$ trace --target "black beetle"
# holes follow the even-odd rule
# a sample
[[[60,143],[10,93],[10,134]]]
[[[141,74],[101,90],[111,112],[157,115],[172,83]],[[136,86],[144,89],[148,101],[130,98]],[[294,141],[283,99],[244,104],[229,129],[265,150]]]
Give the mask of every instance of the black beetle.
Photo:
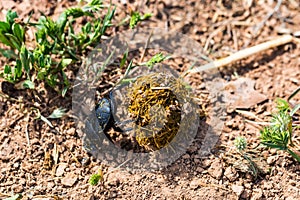
[[[95,108],[96,115],[99,124],[103,131],[107,129],[109,125],[113,125],[115,123],[113,118],[112,114],[114,111],[114,104],[112,98],[113,100],[113,91],[111,91],[108,98],[104,97],[105,98],[100,99]]]
[[[97,104],[95,108],[96,116],[98,120],[98,122],[100,126],[103,130],[106,129],[107,126],[111,118],[112,113],[111,104],[112,104],[110,99],[104,98],[102,98]]]
[[[96,105],[95,110],[97,119],[99,124],[103,131],[104,130],[108,130],[109,127],[113,127],[116,131],[122,132],[131,131],[132,129],[133,128],[128,128],[123,130],[119,127],[134,121],[132,120],[126,120],[122,122],[116,121],[115,120],[113,116],[113,113],[115,110],[116,101],[115,103],[113,97],[113,92],[110,92],[109,97],[110,98],[105,97],[99,100],[99,101]]]

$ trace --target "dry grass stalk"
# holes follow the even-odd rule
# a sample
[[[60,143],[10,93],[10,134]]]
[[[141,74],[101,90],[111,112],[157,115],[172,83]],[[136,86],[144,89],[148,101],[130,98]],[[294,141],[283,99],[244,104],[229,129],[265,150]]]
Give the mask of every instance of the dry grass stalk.
[[[273,40],[262,43],[255,46],[244,49],[237,52],[227,57],[208,63],[199,67],[193,68],[195,69],[188,70],[186,74],[192,73],[196,73],[208,70],[226,66],[235,62],[242,59],[269,49],[286,44],[294,41],[294,37],[290,35],[284,35]]]

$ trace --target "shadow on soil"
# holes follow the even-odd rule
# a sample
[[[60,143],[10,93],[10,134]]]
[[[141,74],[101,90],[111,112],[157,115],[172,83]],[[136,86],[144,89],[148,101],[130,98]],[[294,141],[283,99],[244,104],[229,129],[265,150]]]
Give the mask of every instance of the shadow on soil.
[[[288,47],[290,48],[282,48],[282,46],[279,47],[275,49],[270,53],[263,53],[262,55],[258,55],[255,59],[251,59],[251,61],[247,63],[243,62],[241,66],[240,64],[236,65],[236,64],[231,67],[226,69],[222,69],[220,72],[223,78],[230,80],[231,75],[235,72],[239,75],[243,75],[257,68],[258,66],[265,65],[278,57],[283,55],[283,54],[287,53],[292,50],[296,49],[297,46],[294,44],[290,44]]]

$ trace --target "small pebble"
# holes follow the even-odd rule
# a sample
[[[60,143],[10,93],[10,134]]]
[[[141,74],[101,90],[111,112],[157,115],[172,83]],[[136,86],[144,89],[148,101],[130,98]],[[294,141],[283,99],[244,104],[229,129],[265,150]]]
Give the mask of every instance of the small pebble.
[[[236,185],[232,185],[232,190],[235,194],[236,192],[236,194],[239,198],[240,196],[243,192],[244,191],[244,187],[242,186]]]
[[[235,169],[236,168],[234,168],[230,166],[231,167],[227,167],[225,170],[224,174],[228,179],[228,180],[232,182],[236,180],[239,176],[239,175]]]
[[[277,154],[276,156],[269,156],[267,159],[267,163],[270,165],[274,164],[275,162],[278,158]]]
[[[65,177],[61,179],[61,183],[66,186],[70,186],[70,187],[74,185],[77,180],[77,176],[76,175],[72,173],[67,173]]]
[[[191,189],[195,189],[199,187],[199,180],[196,178],[194,178],[189,184],[189,185]]]
[[[218,160],[216,160],[216,161],[212,163],[210,169],[209,167],[208,172],[210,175],[218,180],[220,180],[223,174],[223,170],[221,162]]]

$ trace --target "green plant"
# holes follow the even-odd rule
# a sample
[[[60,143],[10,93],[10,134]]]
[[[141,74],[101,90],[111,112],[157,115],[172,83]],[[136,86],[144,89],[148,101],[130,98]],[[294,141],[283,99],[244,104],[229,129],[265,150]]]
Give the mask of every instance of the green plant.
[[[256,178],[258,177],[259,173],[264,173],[263,171],[257,164],[253,159],[253,153],[256,154],[256,150],[250,149],[247,148],[247,140],[246,138],[242,136],[237,136],[234,141],[234,145],[237,151],[236,151],[238,156],[233,160],[243,160],[238,162],[235,161],[234,163],[235,167],[240,169],[245,172],[249,172],[248,171]]]
[[[97,185],[101,179],[102,181],[103,179],[103,173],[101,169],[100,170],[99,168],[98,173],[94,174],[92,174],[89,180],[89,184],[93,186]]]
[[[273,114],[270,125],[265,127],[261,130],[261,134],[260,138],[262,144],[268,147],[286,151],[294,158],[300,163],[300,154],[299,149],[294,148],[296,147],[293,141],[293,133],[295,129],[300,128],[293,124],[293,117],[300,108],[300,104],[293,107],[290,106],[288,102],[282,99],[277,99],[277,106],[278,112]],[[299,92],[299,88],[295,91]],[[295,92],[291,95],[295,96]]]
[[[247,141],[245,137],[238,136],[236,139],[235,137],[234,144],[238,151],[242,151],[246,149],[247,145]]]
[[[25,40],[25,30],[23,26],[22,28],[22,25],[14,21],[18,18],[18,16],[16,12],[8,11],[6,16],[6,20],[5,22],[1,21],[0,24],[0,41],[4,44],[12,48],[12,49],[16,49],[20,51],[21,47]],[[5,54],[9,57],[11,56],[9,54]]]
[[[131,29],[135,28],[138,23],[139,22],[150,18],[152,15],[151,13],[147,13],[143,15],[142,15],[138,12],[133,12],[135,11],[131,12],[131,15],[129,25]]]
[[[66,113],[66,109],[62,108],[58,108],[53,111],[48,117],[46,117],[41,114],[39,109],[35,108],[31,108],[32,111],[35,115],[35,119],[39,119],[43,121],[48,124],[52,129],[53,127],[52,123],[47,119],[55,119],[62,118]]]
[[[163,62],[163,61],[168,59],[172,56],[167,55],[163,55],[163,53],[160,53],[156,54],[149,60],[145,63],[146,66],[150,68],[154,68],[153,67],[155,64]]]
[[[137,65],[133,65],[133,60],[130,61],[123,76],[116,84],[116,85],[121,84],[127,83],[133,81],[134,81],[139,77],[129,78],[131,79],[126,79],[126,78],[130,72],[130,71],[136,67],[142,66],[145,65],[149,68],[152,69],[155,64],[160,63],[172,57],[168,55],[165,55],[161,52],[156,54],[152,57],[146,62],[140,63]],[[127,59],[128,55],[128,51],[127,49],[125,53],[124,53],[120,63],[120,67],[123,68]]]
[[[67,90],[70,86],[69,80],[65,72],[68,66],[81,60],[82,56],[92,47],[96,45],[101,37],[111,25],[111,21],[114,15],[115,9],[110,6],[104,6],[101,0],[91,0],[81,7],[70,8],[65,10],[60,16],[56,22],[43,14],[37,23],[26,22],[22,23],[17,22],[18,16],[16,12],[9,11],[6,17],[6,21],[0,21],[0,41],[11,49],[1,49],[0,51],[5,57],[10,59],[8,64],[6,64],[1,76],[11,83],[15,83],[19,82],[23,83],[22,80],[27,79],[20,88],[34,88],[34,83],[36,80],[45,81],[46,83],[64,96]],[[28,47],[26,43],[25,33],[28,28],[35,30],[35,46],[33,49]],[[88,22],[81,26],[81,31],[75,32],[74,28],[74,21],[80,17],[86,18]],[[100,10],[107,8],[107,12],[103,19],[97,16]]]

